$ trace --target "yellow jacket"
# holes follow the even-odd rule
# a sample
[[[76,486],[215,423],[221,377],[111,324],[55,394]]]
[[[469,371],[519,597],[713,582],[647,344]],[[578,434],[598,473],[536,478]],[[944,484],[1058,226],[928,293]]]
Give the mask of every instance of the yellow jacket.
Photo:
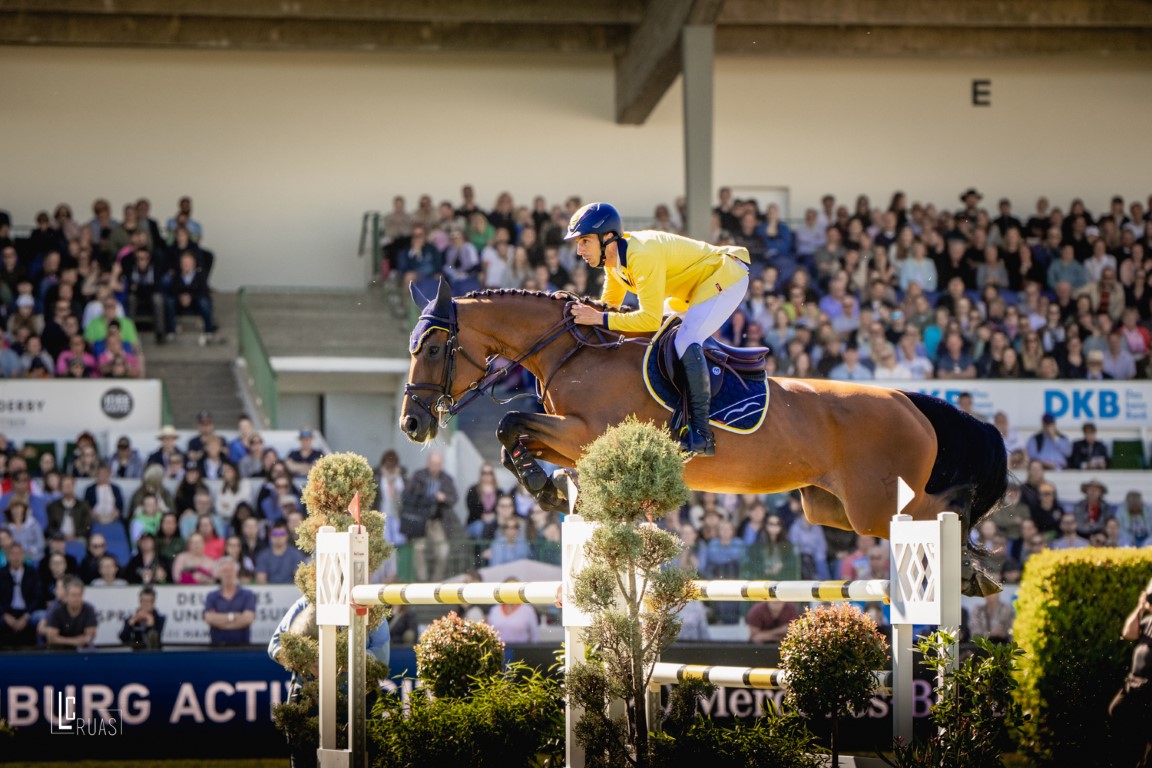
[[[691,307],[714,297],[747,275],[750,258],[747,249],[737,246],[717,246],[668,232],[644,230],[626,233],[618,244],[619,266],[607,270],[601,300],[612,306],[619,306],[629,291],[635,293],[639,302],[639,309],[626,313],[607,313],[607,327],[611,330],[626,332],[655,332],[660,328],[665,300],[671,297]]]

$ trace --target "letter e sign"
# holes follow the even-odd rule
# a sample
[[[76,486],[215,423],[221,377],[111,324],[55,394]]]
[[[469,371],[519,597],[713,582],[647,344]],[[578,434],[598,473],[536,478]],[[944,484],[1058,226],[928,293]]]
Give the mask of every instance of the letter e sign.
[[[991,107],[991,79],[972,79],[971,92],[972,106],[979,107]]]

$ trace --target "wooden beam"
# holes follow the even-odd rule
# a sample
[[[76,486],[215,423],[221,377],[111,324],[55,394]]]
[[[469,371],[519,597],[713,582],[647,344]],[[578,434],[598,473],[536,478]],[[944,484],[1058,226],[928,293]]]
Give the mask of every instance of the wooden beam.
[[[391,21],[501,24],[505,23],[607,25],[637,25],[643,18],[643,0],[583,0],[579,4],[566,0],[292,0],[288,2],[268,2],[264,0],[87,0],[0,0],[0,12],[55,13],[67,15],[193,17],[237,18],[282,20],[301,19],[336,21]]]
[[[428,51],[432,52],[587,53],[618,54],[624,50],[627,38],[626,28],[525,23],[513,25],[303,20],[222,19],[202,17],[107,16],[63,16],[0,12],[0,44],[17,44],[63,46],[191,48],[253,50]]]
[[[642,23],[633,33],[627,49],[616,62],[616,119],[618,123],[639,125],[645,121],[680,72],[681,68],[681,30],[686,24],[699,25],[713,25],[724,0],[651,0]]]
[[[926,3],[903,0],[776,0],[770,3],[759,0],[727,0],[717,20],[718,25],[912,26],[938,27],[1121,28],[1147,28],[1152,25],[1152,8],[1146,0],[1016,0],[954,0]]]
[[[1001,56],[1011,58],[1032,56],[1143,55],[1152,53],[1152,36],[1146,30],[1042,29],[979,29],[882,27],[878,26],[837,29],[824,27],[774,26],[730,26],[717,28],[716,49],[718,54],[742,54],[811,57],[910,57],[925,58]]]

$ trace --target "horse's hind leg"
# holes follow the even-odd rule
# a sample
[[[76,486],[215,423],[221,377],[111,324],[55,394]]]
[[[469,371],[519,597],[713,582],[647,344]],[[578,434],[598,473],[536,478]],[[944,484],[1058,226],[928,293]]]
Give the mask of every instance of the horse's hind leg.
[[[807,486],[800,489],[802,505],[805,516],[809,522],[815,525],[822,525],[847,530],[854,530],[841,499],[825,489],[815,486]]]

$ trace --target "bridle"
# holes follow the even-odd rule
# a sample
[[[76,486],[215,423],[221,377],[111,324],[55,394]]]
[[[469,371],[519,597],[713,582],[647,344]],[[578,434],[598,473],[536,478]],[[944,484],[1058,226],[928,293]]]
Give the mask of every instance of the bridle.
[[[404,389],[405,397],[436,419],[440,429],[446,428],[450,420],[481,395],[491,394],[495,385],[517,367],[567,333],[574,337],[576,344],[560,361],[543,382],[538,382],[536,396],[542,400],[549,384],[561,368],[583,347],[614,348],[628,341],[639,341],[614,334],[608,334],[598,327],[584,326],[596,335],[595,340],[583,336],[574,322],[566,303],[561,319],[544,332],[528,349],[511,360],[512,364],[494,370],[495,356],[488,356],[482,365],[458,343],[459,327],[456,315],[456,301],[449,303],[448,317],[438,316],[432,308],[420,316],[418,322],[427,321],[429,327],[410,351],[414,355],[418,353],[428,333],[439,330],[446,333],[445,360],[440,384],[406,382]],[[449,389],[455,374],[457,354],[483,372],[456,394],[451,394]],[[498,402],[504,404],[531,394],[523,393]],[[422,391],[430,392],[430,400],[416,393]]]

